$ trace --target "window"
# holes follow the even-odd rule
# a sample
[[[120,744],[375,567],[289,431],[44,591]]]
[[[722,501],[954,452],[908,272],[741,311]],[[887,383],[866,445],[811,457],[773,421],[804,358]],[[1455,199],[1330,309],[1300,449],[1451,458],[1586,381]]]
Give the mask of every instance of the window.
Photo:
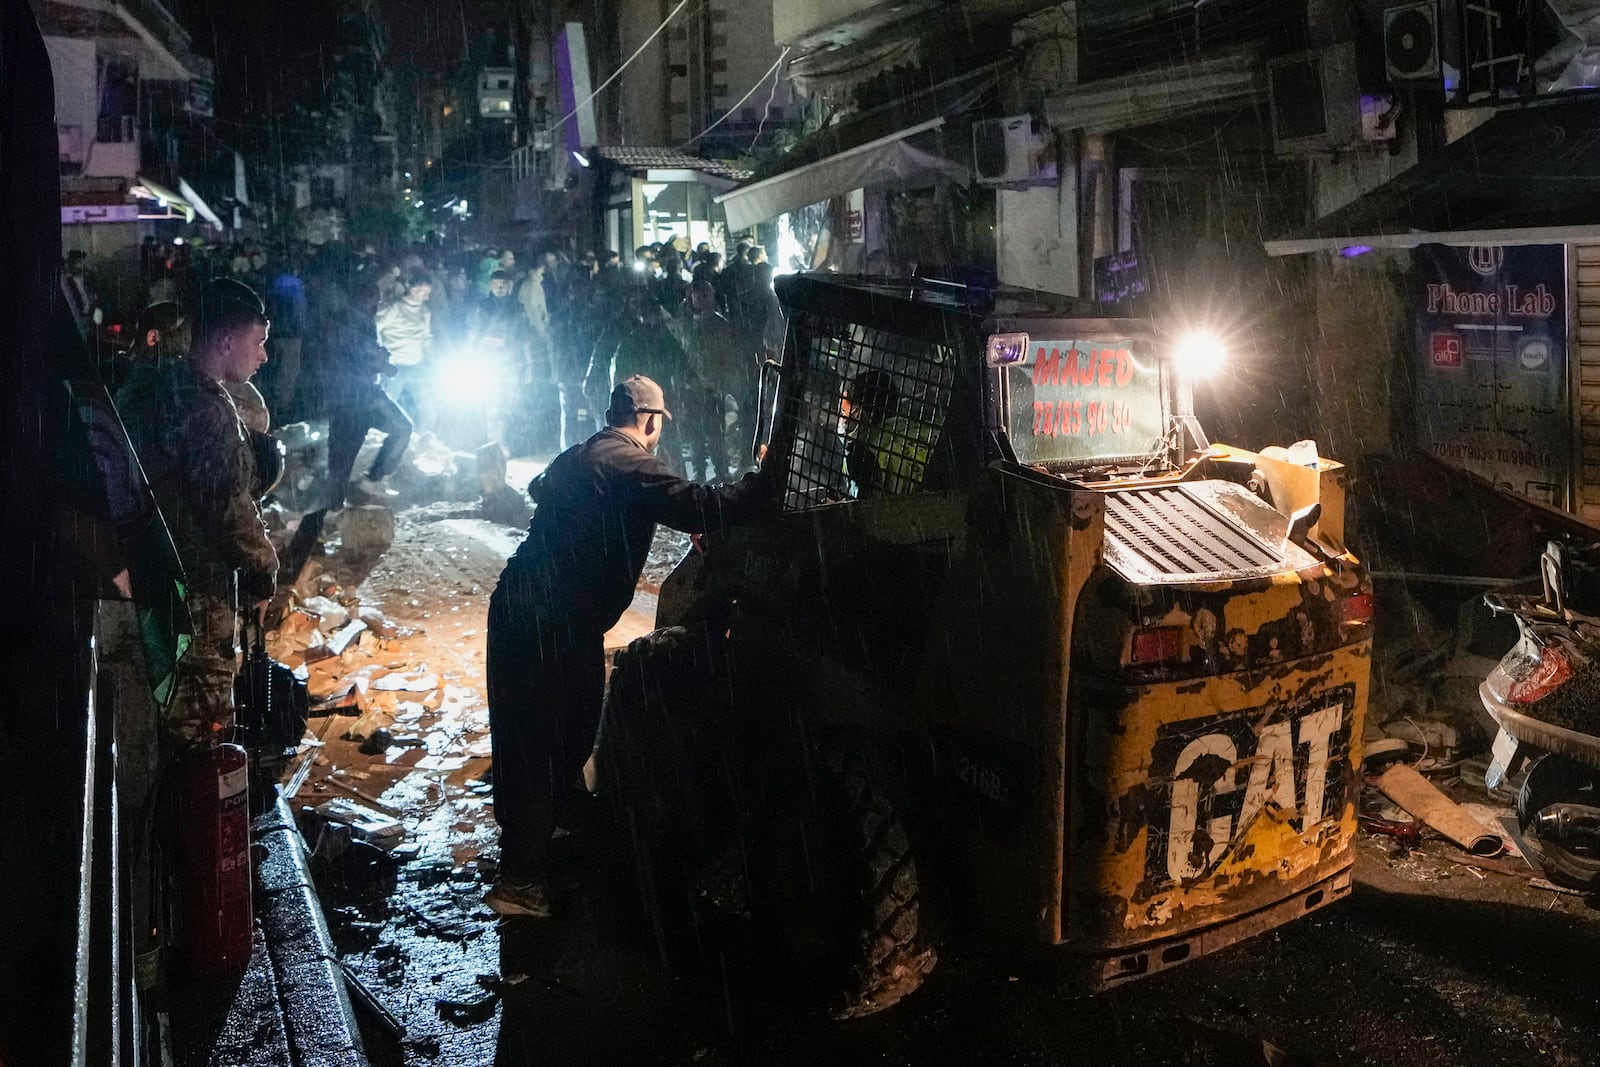
[[[101,54],[100,58],[99,81],[99,98],[96,139],[108,143],[133,142],[136,138],[138,103],[138,72],[137,61],[131,57],[112,54]]]

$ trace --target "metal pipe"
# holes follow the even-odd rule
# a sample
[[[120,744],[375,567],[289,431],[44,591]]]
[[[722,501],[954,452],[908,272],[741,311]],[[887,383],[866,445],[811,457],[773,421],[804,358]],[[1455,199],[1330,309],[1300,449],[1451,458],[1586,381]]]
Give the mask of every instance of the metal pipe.
[[[1569,803],[1559,803],[1550,805],[1539,811],[1536,817],[1536,830],[1540,841],[1569,847],[1576,846],[1600,850],[1600,807]]]
[[[366,1012],[385,1034],[397,1042],[407,1034],[407,1028],[370,990],[355,973],[346,962],[341,960],[339,964],[352,1002]]]
[[[1474,576],[1466,576],[1404,571],[1376,571],[1370,571],[1370,576],[1375,580],[1410,582],[1463,586],[1477,588],[1496,588],[1521,584],[1535,580],[1536,576],[1530,576],[1523,578],[1494,578]]]

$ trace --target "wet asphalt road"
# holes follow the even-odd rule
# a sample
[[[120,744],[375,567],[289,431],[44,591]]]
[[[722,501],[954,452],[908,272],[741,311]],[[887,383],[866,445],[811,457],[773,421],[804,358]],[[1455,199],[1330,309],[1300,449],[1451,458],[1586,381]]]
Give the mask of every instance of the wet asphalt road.
[[[844,1024],[830,1021],[792,974],[760,952],[741,920],[706,909],[706,955],[699,970],[668,977],[659,965],[627,899],[618,897],[620,857],[604,835],[570,839],[556,921],[498,920],[480,904],[493,868],[486,858],[460,861],[460,833],[486,817],[480,787],[462,773],[443,780],[445,803],[423,781],[398,783],[383,799],[415,813],[410,858],[396,867],[394,886],[353,877],[351,891],[324,898],[342,955],[409,1029],[403,1042],[369,1029],[366,1042],[374,1064],[1108,1064],[1353,1064],[1472,1065],[1600,1063],[1600,915],[1578,898],[1529,888],[1526,875],[1466,869],[1439,844],[1396,855],[1387,841],[1361,838],[1355,890],[1349,899],[1273,933],[1096,998],[1074,997],[955,935],[923,990],[888,1012]],[[446,571],[435,598],[420,601],[440,634],[476,630],[500,563],[492,537],[460,537],[429,522],[403,523],[393,572],[403,572],[404,553],[427,551]],[[440,655],[421,642],[417,654]]]
[[[533,1064],[999,1063],[1004,1064],[1593,1064],[1600,1061],[1600,1011],[1593,977],[1600,927],[1579,900],[1536,894],[1511,902],[1502,887],[1473,885],[1465,896],[1441,896],[1438,884],[1418,884],[1391,872],[1381,846],[1368,842],[1362,860],[1382,876],[1364,880],[1349,900],[1287,928],[1096,998],[1067,995],[957,939],[923,989],[900,1005],[868,1020],[831,1022],[779,966],[756,956],[735,920],[714,931],[702,970],[666,979],[637,932],[621,927],[601,885],[608,859],[580,858],[564,893],[565,915],[554,922],[484,920],[481,934],[456,943],[402,916],[393,936],[385,998],[427,1016],[430,998],[451,991],[482,994],[476,974],[501,976],[494,1016],[478,1024],[444,1024],[437,1049],[427,1041],[398,1047],[369,1035],[374,1063]],[[1449,865],[1424,859],[1422,867],[1442,871]],[[414,883],[401,900],[424,892]]]

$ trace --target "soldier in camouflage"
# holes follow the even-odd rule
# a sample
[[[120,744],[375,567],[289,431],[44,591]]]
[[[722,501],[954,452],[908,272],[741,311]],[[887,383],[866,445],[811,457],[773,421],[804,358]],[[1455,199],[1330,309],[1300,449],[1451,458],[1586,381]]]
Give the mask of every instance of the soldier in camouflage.
[[[227,387],[245,383],[266,360],[267,321],[260,298],[242,283],[222,279],[201,292],[189,357],[135,376],[118,392],[117,403],[184,567],[195,638],[182,665],[169,729],[190,739],[206,738],[229,725],[233,712],[233,688],[238,666],[238,623],[240,602],[260,618],[275,588],[277,560],[252,491],[254,460],[247,434]]]

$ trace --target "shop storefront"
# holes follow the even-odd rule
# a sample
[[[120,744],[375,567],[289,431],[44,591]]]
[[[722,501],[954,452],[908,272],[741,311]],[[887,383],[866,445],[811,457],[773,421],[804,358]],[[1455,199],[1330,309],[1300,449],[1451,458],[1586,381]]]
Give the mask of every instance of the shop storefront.
[[[1333,251],[1354,262],[1377,250],[1404,250],[1407,330],[1408,435],[1418,451],[1532,501],[1600,520],[1600,138],[1600,101],[1577,99],[1501,112],[1415,167],[1302,231],[1265,243],[1274,256]]]
[[[751,173],[720,161],[704,159],[670,148],[600,147],[592,153],[605,169],[604,231],[608,246],[626,255],[639,246],[666,241],[674,237],[687,237],[692,247],[706,241],[719,251],[727,249],[729,229],[726,213],[716,198],[734,187]]]

